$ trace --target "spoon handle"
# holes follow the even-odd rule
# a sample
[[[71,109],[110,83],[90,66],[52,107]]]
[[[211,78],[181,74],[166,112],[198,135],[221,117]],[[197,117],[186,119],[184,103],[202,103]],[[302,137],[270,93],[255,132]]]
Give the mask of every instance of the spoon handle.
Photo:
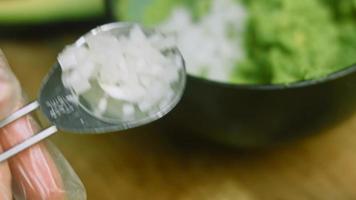
[[[11,148],[0,154],[0,163],[14,156],[24,150],[41,141],[52,135],[58,131],[56,127],[57,126],[51,126],[27,139],[21,143]]]
[[[43,140],[52,135],[58,131],[56,126],[51,126],[47,128],[29,138],[13,147],[0,154],[0,163],[8,159],[22,151],[35,144]],[[16,111],[7,117],[3,120],[0,121],[0,129],[11,123],[37,109],[40,105],[38,101],[34,101]]]

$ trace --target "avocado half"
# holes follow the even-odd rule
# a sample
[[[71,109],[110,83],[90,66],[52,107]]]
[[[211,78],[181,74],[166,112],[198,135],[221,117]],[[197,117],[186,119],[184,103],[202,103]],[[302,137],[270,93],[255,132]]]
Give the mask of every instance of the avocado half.
[[[0,25],[5,25],[38,24],[54,22],[65,21],[76,21],[86,19],[101,17],[105,15],[105,1],[101,0],[34,0],[11,0],[7,1],[0,1]]]

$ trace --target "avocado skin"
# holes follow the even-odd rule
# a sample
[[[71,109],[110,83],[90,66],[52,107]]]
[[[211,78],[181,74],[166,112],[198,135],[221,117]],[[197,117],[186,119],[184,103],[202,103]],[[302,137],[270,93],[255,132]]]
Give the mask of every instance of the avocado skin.
[[[0,1],[0,25],[3,26],[26,25],[44,24],[49,23],[67,21],[77,21],[85,19],[90,19],[99,18],[105,16],[105,1],[101,0],[50,0],[52,1],[44,0],[13,0],[9,1]]]

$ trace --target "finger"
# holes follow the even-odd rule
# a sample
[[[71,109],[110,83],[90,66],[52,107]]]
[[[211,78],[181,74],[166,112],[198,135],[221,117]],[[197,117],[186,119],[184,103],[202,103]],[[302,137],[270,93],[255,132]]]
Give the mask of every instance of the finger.
[[[22,195],[25,195],[25,199],[30,200],[45,200],[49,199],[54,200],[63,200],[65,196],[65,190],[63,187],[61,176],[56,166],[44,144],[40,143],[20,153],[13,158],[9,159],[9,163],[12,174],[17,186],[17,190],[22,191]],[[33,135],[33,134],[39,130],[37,125],[30,116],[26,116],[3,128],[1,132],[1,142],[4,146],[5,149],[10,148],[14,145]]]
[[[18,82],[13,74],[10,70],[7,62],[4,55],[0,49],[0,120],[4,118],[11,113],[15,107],[16,103],[20,100],[21,94],[20,87]]]
[[[11,102],[11,98],[13,98],[10,91],[11,91],[11,87],[6,83],[10,82],[10,77],[4,74],[9,74],[7,68],[6,69],[7,64],[3,57],[1,50],[0,51],[0,108],[4,108],[0,110],[0,119],[4,117],[9,113],[11,109],[11,105],[9,105],[9,102]],[[4,163],[0,163],[0,199],[3,200],[11,200],[12,198],[11,183],[11,175],[8,163],[6,162],[2,162]],[[0,144],[0,152],[4,151],[3,150],[2,146]]]
[[[8,163],[6,162],[2,162],[4,163],[0,163],[0,199],[3,200],[12,200],[11,181],[11,175]],[[2,152],[2,148],[0,145],[0,152]]]

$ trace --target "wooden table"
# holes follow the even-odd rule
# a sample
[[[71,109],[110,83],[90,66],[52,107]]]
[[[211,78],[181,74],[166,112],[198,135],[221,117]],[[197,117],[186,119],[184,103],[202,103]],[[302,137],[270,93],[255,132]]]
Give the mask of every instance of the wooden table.
[[[62,151],[82,179],[87,189],[89,199],[108,200],[144,200],[277,200],[351,200],[356,199],[356,114],[334,128],[322,133],[269,150],[251,151],[244,152],[190,142],[177,142],[168,137],[166,133],[151,127],[147,127],[119,133],[103,135],[78,135],[61,133],[51,138]],[[0,46],[4,51],[30,99],[35,98],[41,79],[47,72],[65,42],[73,41],[73,37],[61,36],[61,39],[49,38],[22,40],[0,38]]]

